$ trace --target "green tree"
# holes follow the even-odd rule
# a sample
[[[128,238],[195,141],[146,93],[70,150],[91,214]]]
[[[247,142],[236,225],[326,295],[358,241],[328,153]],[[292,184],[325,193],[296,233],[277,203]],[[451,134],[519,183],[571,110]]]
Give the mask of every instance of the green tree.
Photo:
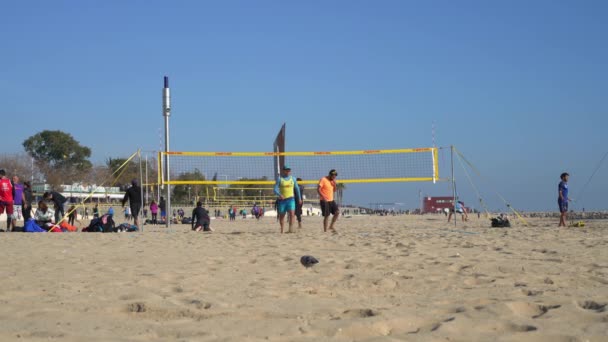
[[[116,186],[122,187],[126,186],[131,183],[131,180],[135,179],[139,179],[139,164],[137,161],[137,157],[131,160],[119,170],[119,169],[127,160],[127,158],[109,158],[106,160],[106,164],[109,170],[110,174],[114,174],[114,180],[113,184]]]
[[[196,199],[206,199],[212,195],[212,185],[188,184],[185,185],[175,185],[172,194],[172,201],[176,203],[187,203],[195,200]],[[177,180],[184,181],[205,181],[207,177],[198,169],[196,169],[192,172],[187,172],[180,174],[177,178]]]
[[[31,162],[31,157],[30,157],[24,153],[18,154],[0,154],[0,168],[4,169],[7,173],[7,177],[11,178],[14,176],[20,177],[22,181],[29,180],[34,177],[35,172],[32,167]]]
[[[39,169],[46,177],[50,183],[55,184],[72,182],[91,169],[92,164],[89,160],[91,153],[90,147],[83,146],[69,134],[58,130],[56,131],[45,130],[26,139],[23,144],[25,150],[34,160]]]

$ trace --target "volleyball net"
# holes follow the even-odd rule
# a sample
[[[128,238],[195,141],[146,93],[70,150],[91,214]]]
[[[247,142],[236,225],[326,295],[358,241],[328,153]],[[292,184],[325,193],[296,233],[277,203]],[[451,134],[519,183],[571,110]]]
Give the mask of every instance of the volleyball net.
[[[239,185],[273,185],[282,166],[290,166],[293,176],[302,179],[301,184],[316,184],[321,177],[326,176],[332,168],[338,172],[338,183],[422,182],[435,182],[439,180],[439,172],[437,147],[403,149],[342,151],[300,152],[160,152],[158,158],[160,173],[158,183],[165,185],[212,185],[225,187]]]

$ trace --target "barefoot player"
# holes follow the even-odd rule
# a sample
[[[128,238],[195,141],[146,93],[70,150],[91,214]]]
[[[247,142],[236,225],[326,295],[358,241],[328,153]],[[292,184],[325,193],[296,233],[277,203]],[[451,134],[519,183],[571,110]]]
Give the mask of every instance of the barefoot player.
[[[329,231],[335,232],[334,225],[339,216],[339,209],[334,199],[334,194],[337,190],[337,186],[335,180],[338,175],[336,170],[332,169],[327,176],[320,179],[317,190],[319,195],[321,211],[324,218],[323,225],[324,232],[327,232],[328,228],[329,214],[333,215],[331,223],[329,226]]]
[[[291,174],[291,170],[286,164],[282,169],[281,175],[277,179],[274,189],[274,193],[278,196],[277,209],[280,226],[280,232],[284,233],[284,222],[285,214],[289,213],[289,232],[292,233],[296,206],[296,198],[299,204],[301,204],[301,196],[299,187],[296,179]]]
[[[568,197],[568,185],[569,173],[562,173],[560,176],[561,180],[558,186],[558,205],[560,212],[560,221],[558,227],[565,227],[567,218],[568,207],[568,203],[570,200]]]

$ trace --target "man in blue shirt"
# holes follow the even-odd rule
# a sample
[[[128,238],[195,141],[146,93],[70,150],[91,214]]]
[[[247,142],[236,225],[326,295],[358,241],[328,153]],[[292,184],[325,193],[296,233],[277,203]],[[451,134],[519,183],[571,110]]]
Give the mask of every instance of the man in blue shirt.
[[[568,203],[570,200],[568,197],[568,185],[569,173],[562,173],[560,177],[561,181],[558,186],[558,205],[560,212],[560,221],[558,227],[566,227],[566,223],[568,208]]]

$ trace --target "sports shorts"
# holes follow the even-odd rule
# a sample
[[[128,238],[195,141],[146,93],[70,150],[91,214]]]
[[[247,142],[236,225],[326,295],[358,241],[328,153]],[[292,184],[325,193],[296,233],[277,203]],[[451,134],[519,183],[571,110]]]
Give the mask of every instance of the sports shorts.
[[[22,216],[22,205],[15,205],[14,203],[13,207],[13,211],[12,218],[16,220],[20,220]]]
[[[324,217],[326,217],[330,215],[337,215],[339,211],[338,207],[335,201],[320,201],[320,206],[323,218]]]
[[[560,213],[564,213],[568,212],[568,201],[566,200],[567,201],[558,200],[558,205],[560,212]]]
[[[131,214],[132,217],[137,218],[139,214],[141,207],[141,205],[137,203],[133,204],[130,204]]]
[[[285,213],[288,211],[294,211],[296,207],[295,198],[291,197],[286,199],[280,200],[278,201],[278,205],[277,209],[279,214]]]
[[[14,213],[14,209],[13,202],[11,201],[9,202],[0,202],[0,214],[3,214],[5,211],[6,210],[7,215],[8,215],[12,216]]]

